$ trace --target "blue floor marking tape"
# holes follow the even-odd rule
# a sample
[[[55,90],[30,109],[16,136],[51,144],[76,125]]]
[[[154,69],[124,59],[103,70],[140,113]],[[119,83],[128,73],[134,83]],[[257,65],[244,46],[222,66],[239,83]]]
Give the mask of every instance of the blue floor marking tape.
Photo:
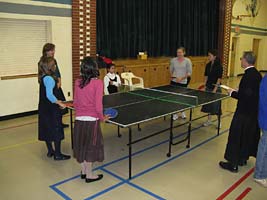
[[[106,190],[103,190],[100,192],[93,195],[89,197],[84,199],[85,200],[89,200],[94,199],[112,190],[124,184],[124,182],[120,182],[110,187],[105,189]]]
[[[63,198],[66,200],[73,200],[69,197],[64,193],[54,186],[50,186],[51,189],[53,190]]]
[[[113,176],[121,181],[121,182],[96,194],[85,199],[86,200],[90,200],[95,198],[123,184],[127,184],[149,195],[154,197],[159,200],[163,200],[165,199],[161,197],[139,186],[135,184],[130,182],[131,181],[139,177],[164,165],[196,149],[201,146],[218,137],[218,135],[216,135],[204,141],[185,151],[156,165],[141,172],[134,176],[133,176],[131,180],[128,179],[126,180],[110,171],[104,168],[102,169],[101,170]],[[229,131],[229,129],[225,129],[227,130],[222,131],[219,136],[223,135],[224,133]]]
[[[175,160],[175,159],[180,157],[190,152],[212,140],[217,137],[218,137],[218,135],[216,135],[200,143],[181,153],[176,155],[177,156],[172,156],[172,157],[154,166],[145,170],[144,171],[137,174],[133,176],[131,180],[132,180],[151,171],[165,164],[171,162],[169,161]],[[222,131],[219,136],[220,136],[224,134],[224,133],[229,131],[229,129],[225,129],[227,130]]]
[[[157,198],[158,199],[163,199],[165,198],[160,197],[153,193],[135,184],[131,183],[128,179],[124,179],[107,170],[103,168],[113,164],[128,158],[128,156],[123,157],[115,160],[98,167],[93,170],[101,170],[106,172],[118,179],[122,181],[121,182],[110,187],[94,195],[87,198],[86,199],[86,200],[95,198],[124,184],[127,183],[133,187],[142,191],[148,194]],[[188,150],[181,153],[175,156],[144,171],[133,176],[131,180],[132,180],[153,170],[177,158],[184,155],[202,145],[212,140],[218,136],[216,135],[201,143],[193,147]],[[80,175],[76,175],[76,176],[70,178],[59,182],[49,187],[52,189],[63,198],[66,200],[70,200],[71,198],[69,197],[57,188],[55,187],[57,186],[65,183],[74,179],[78,178]],[[169,141],[170,140],[166,140],[134,153],[131,155],[133,156],[137,155],[143,152],[156,147]],[[173,138],[178,138],[185,135],[188,132],[184,132],[184,133],[178,135]],[[200,126],[193,129],[192,128],[192,132],[197,130],[201,128],[203,126]],[[232,114],[233,113],[229,113],[222,117],[223,118],[224,118]],[[219,136],[223,134],[223,133],[228,131],[229,129],[226,130],[219,134]]]
[[[133,187],[142,191],[147,194],[149,194],[149,195],[154,197],[159,200],[163,200],[165,199],[161,197],[143,188],[142,188],[139,186],[135,184],[130,182],[132,180],[126,179],[125,179],[110,171],[104,168],[101,170],[111,175],[112,176],[113,176],[123,182]]]

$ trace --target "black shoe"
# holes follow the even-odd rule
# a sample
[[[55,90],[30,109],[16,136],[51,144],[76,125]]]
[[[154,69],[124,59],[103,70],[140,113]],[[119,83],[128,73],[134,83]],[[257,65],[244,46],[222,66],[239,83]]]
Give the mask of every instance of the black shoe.
[[[48,157],[50,158],[54,156],[54,152],[48,152],[47,154],[47,158]]]
[[[82,174],[82,171],[80,175],[81,179],[86,179],[86,174]]]
[[[64,128],[68,128],[70,126],[67,124],[62,123],[62,127]]]
[[[243,161],[239,161],[238,165],[241,166],[246,166],[247,165],[247,161],[245,160]]]
[[[237,173],[238,171],[238,166],[235,166],[229,162],[225,162],[221,161],[219,163],[220,167],[226,170],[229,170],[230,172]]]
[[[103,174],[99,174],[98,176],[99,177],[94,179],[86,178],[85,181],[87,183],[94,182],[102,179],[103,178]]]
[[[61,154],[58,156],[54,155],[54,160],[67,160],[71,158],[71,156],[62,154]]]

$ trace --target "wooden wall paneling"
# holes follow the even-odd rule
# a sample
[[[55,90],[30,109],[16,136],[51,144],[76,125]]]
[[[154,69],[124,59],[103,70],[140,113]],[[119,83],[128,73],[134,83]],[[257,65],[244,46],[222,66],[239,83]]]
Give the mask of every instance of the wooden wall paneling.
[[[159,77],[160,65],[154,64],[153,64],[149,66],[149,71],[148,69],[149,77],[149,85],[150,87],[154,87],[159,85]]]
[[[169,63],[165,63],[164,65],[163,63],[164,71],[164,75],[165,79],[163,79],[164,81],[163,80],[163,85],[167,85],[170,84],[171,78],[169,65],[171,65]]]

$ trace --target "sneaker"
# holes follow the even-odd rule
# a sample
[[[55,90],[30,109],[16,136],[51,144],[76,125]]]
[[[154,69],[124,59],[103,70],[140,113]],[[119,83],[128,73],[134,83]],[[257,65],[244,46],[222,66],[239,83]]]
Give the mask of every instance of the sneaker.
[[[207,126],[211,125],[211,121],[210,120],[206,121],[204,124],[203,122],[203,126],[207,127]]]
[[[173,117],[174,122],[176,120],[179,118],[178,114],[174,114]]]
[[[266,187],[267,187],[267,179],[258,179],[254,178],[254,181],[261,185],[261,186]]]
[[[182,112],[181,115],[182,119],[186,119],[186,116],[184,112]]]

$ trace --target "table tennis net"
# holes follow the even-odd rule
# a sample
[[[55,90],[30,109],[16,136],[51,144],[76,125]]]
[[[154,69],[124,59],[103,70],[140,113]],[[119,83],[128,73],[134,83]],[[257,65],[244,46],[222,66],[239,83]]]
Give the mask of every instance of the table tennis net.
[[[190,95],[179,93],[171,92],[162,90],[152,89],[141,89],[143,90],[130,91],[129,93],[140,96],[150,99],[154,99],[166,102],[173,103],[181,104],[185,105],[194,106],[198,105],[198,98],[199,97]]]

